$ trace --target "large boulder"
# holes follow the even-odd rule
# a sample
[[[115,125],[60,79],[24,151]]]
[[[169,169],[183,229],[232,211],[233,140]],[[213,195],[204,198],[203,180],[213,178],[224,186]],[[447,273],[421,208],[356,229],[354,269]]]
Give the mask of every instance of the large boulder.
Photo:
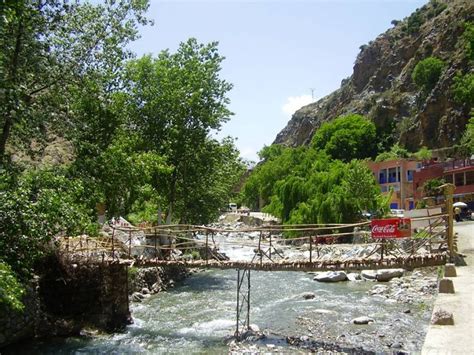
[[[345,272],[341,271],[329,271],[331,272],[327,272],[319,273],[313,280],[320,282],[333,282],[346,281],[347,279],[347,275]]]
[[[363,279],[374,280],[376,279],[376,272],[372,270],[362,270],[361,273],[361,275]]]
[[[391,280],[392,278],[399,277],[403,276],[405,270],[401,269],[381,269],[376,272],[376,279],[377,281],[386,282]]]

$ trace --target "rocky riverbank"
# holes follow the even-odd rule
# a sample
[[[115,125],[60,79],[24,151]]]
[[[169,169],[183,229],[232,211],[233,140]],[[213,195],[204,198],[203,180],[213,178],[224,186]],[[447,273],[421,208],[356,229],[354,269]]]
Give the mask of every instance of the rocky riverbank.
[[[190,270],[180,266],[172,266],[168,267],[129,268],[129,293],[133,302],[140,302],[154,294],[174,287],[176,282],[181,281],[190,274],[195,272],[195,270]]]
[[[384,353],[401,354],[420,351],[423,344],[437,290],[437,268],[427,268],[411,272],[405,272],[399,277],[395,277],[387,281],[377,281],[376,272],[363,272],[356,277],[353,273],[350,282],[348,278],[343,281],[349,285],[349,293],[351,283],[367,282],[373,284],[368,290],[364,302],[370,302],[374,304],[373,311],[367,314],[361,314],[355,318],[349,317],[344,314],[344,310],[324,309],[318,309],[305,312],[296,319],[296,328],[283,333],[267,329],[247,337],[243,342],[230,342],[229,347],[230,353],[259,353],[306,352],[357,354],[365,354]],[[316,292],[306,292],[300,295],[301,299],[308,303],[320,300],[326,297],[325,293]],[[412,327],[411,322],[414,316],[419,317],[426,321],[422,326]],[[333,326],[334,322],[338,323],[341,330],[335,334]],[[314,273],[308,273],[308,276],[318,282]],[[394,305],[394,312],[386,312]],[[382,304],[385,311],[381,313],[378,308],[382,309]]]

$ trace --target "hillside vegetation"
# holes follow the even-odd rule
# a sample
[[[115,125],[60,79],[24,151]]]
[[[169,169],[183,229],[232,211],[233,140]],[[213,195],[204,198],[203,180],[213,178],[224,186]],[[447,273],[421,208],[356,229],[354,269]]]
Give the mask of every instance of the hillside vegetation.
[[[466,0],[432,0],[402,21],[392,20],[393,27],[370,42],[361,46],[353,68],[353,74],[348,78],[343,80],[339,89],[316,102],[308,105],[297,111],[287,125],[277,136],[274,143],[293,147],[310,144],[312,138],[322,124],[339,116],[354,113],[360,114],[375,122],[379,152],[389,150],[396,143],[413,152],[424,146],[431,149],[451,146],[458,144],[467,124],[474,101],[473,49],[474,45],[474,2]]]

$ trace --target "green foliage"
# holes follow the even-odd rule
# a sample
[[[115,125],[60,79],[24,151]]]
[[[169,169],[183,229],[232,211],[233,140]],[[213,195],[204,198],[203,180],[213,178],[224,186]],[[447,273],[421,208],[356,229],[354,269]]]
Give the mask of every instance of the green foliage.
[[[431,0],[429,3],[416,10],[406,19],[406,22],[403,26],[401,30],[409,34],[417,34],[419,31],[421,26],[428,20],[432,18],[437,16],[447,8],[447,5],[443,2],[436,0]]]
[[[464,104],[471,108],[474,104],[474,73],[469,73],[462,76],[459,72],[454,78],[454,82],[451,88],[452,90],[455,102],[459,104]]]
[[[445,64],[442,60],[435,57],[429,57],[424,59],[417,63],[412,74],[412,78],[415,83],[424,93],[428,93],[435,87],[444,68]]]
[[[423,185],[422,190],[423,188],[423,192],[426,197],[436,197],[440,196],[444,193],[443,192],[439,187],[445,183],[445,179],[441,179],[435,178],[436,179],[431,179],[426,181]]]
[[[474,61],[474,22],[466,22],[464,26],[465,26],[465,29],[463,34],[463,38],[465,42],[465,47],[467,58],[468,58],[472,61]]]
[[[409,158],[410,155],[408,151],[397,143],[393,146],[392,147],[390,151],[381,153],[376,157],[375,162],[380,162],[398,159],[401,158]]]
[[[417,152],[412,154],[412,157],[416,158],[418,160],[427,160],[431,159],[432,155],[432,152],[426,147],[424,146],[420,148],[421,149]]]
[[[442,2],[438,0],[430,0],[429,6],[430,4],[430,6],[426,12],[427,18],[431,19],[432,18],[437,16],[447,8],[447,4]]]
[[[92,4],[88,2],[74,2],[63,0],[42,2],[40,7],[35,1],[25,0],[3,2],[0,31],[0,73],[2,77],[0,104],[0,124],[2,131],[0,138],[0,159],[4,160],[5,149],[10,136],[27,139],[34,135],[52,130],[55,125],[60,133],[73,121],[74,112],[69,108],[76,90],[89,80],[93,80],[102,91],[112,92],[120,88],[118,77],[125,60],[129,59],[131,55],[127,48],[128,43],[137,38],[137,26],[148,22],[142,15],[148,6],[147,0],[108,1],[104,4]],[[106,97],[101,98],[106,102]]]
[[[466,128],[461,140],[461,145],[464,149],[467,154],[470,155],[474,154],[474,116],[470,118],[469,122],[466,126]]]
[[[305,160],[305,164],[310,164],[310,162],[304,159],[312,153],[315,154],[314,149],[311,153],[306,147],[301,147],[293,149],[284,147],[277,145],[263,148],[259,155],[263,158],[265,163],[257,165],[247,180],[242,190],[243,197],[243,201],[250,209],[259,209],[268,204],[272,198],[273,192],[277,182],[283,179],[296,169],[297,166]],[[274,199],[272,205],[278,206],[279,202]],[[261,207],[260,203],[261,199],[263,203]]]
[[[18,311],[22,311],[24,308],[21,298],[24,293],[24,289],[9,265],[5,263],[0,261],[0,310],[3,308],[9,308]]]
[[[369,120],[357,114],[350,114],[352,115],[342,116],[332,121],[324,123],[316,132],[312,141],[312,145],[316,148],[324,151],[334,159],[338,159],[347,162],[353,159],[362,159],[375,156],[377,147],[376,136],[376,129],[374,124]]]
[[[0,179],[7,188],[0,192],[0,260],[9,264],[14,272],[23,278],[28,276],[37,260],[43,256],[48,250],[48,244],[55,235],[71,235],[92,228],[90,215],[92,211],[86,208],[82,202],[84,198],[84,190],[80,181],[67,179],[61,171],[45,170],[27,172],[17,177],[12,177],[10,173],[6,171],[2,172]]]
[[[413,34],[418,32],[421,26],[424,22],[424,18],[422,12],[418,9],[408,17],[406,27],[404,28],[409,34]]]
[[[354,161],[345,163],[340,160],[333,160],[323,151],[318,150],[313,147],[299,148],[280,148],[265,149],[264,153],[267,159],[255,168],[243,188],[244,199],[247,204],[261,200],[264,204],[263,211],[281,218],[284,223],[292,224],[311,223],[329,223],[350,222],[358,220],[361,211],[366,210],[376,211],[380,209],[379,198],[380,193],[372,173],[362,162]]]
[[[219,77],[223,57],[218,54],[217,43],[200,44],[194,39],[189,39],[186,43],[181,43],[176,53],[162,51],[157,58],[146,56],[129,64],[126,75],[128,83],[128,91],[124,101],[124,105],[129,115],[130,124],[142,138],[143,149],[166,157],[166,162],[172,169],[170,174],[163,176],[152,185],[163,197],[163,204],[167,211],[167,220],[171,221],[175,215],[182,222],[205,223],[216,217],[216,213],[227,201],[233,187],[238,180],[244,168],[232,139],[227,138],[220,142],[211,138],[211,133],[219,129],[232,113],[227,108],[229,100],[226,95],[233,86]]]

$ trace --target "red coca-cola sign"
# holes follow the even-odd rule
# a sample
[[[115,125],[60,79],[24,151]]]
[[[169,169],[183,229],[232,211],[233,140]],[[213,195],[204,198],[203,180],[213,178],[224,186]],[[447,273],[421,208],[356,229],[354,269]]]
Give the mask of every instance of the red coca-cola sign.
[[[371,234],[372,238],[382,239],[397,238],[403,238],[411,236],[411,220],[408,218],[395,218],[391,219],[387,219],[371,220]]]

